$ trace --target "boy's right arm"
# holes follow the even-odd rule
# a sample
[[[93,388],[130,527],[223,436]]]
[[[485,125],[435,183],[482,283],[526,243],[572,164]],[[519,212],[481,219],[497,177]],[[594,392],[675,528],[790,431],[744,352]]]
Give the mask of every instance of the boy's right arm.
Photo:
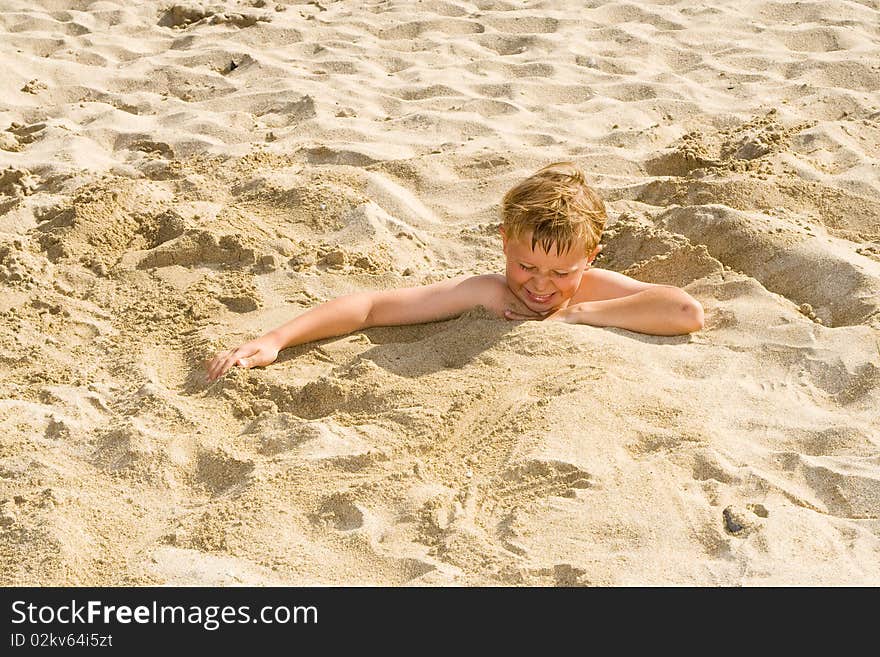
[[[234,366],[249,368],[267,365],[275,361],[279,352],[286,347],[345,334],[373,326],[387,326],[433,322],[455,317],[478,305],[488,305],[497,289],[497,282],[487,275],[471,276],[466,275],[425,286],[358,293],[337,298],[316,307],[255,340],[245,343],[234,349],[219,353],[207,366],[207,381],[216,380]]]

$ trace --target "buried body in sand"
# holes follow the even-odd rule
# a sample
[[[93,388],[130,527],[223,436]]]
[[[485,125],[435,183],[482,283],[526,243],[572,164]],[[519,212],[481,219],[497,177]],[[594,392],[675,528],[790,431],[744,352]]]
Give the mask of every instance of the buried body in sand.
[[[4,109],[0,114],[0,578],[4,585],[705,585],[880,584],[880,98],[875,9],[853,2],[513,3],[328,3],[247,9],[261,21],[238,27],[228,13],[183,15],[149,1],[78,3],[82,11],[59,11],[57,2],[16,3],[3,17]],[[503,253],[498,207],[506,192],[548,163],[571,160],[584,169],[609,212],[603,231],[586,237],[506,224]],[[243,353],[222,355],[226,372],[206,386],[204,361],[273,330],[290,343],[267,368]],[[684,290],[701,303],[705,325],[686,313]],[[632,322],[651,300],[658,327]],[[473,309],[455,315],[442,298]]]
[[[703,309],[699,302],[678,287],[641,282],[622,274],[590,267],[603,248],[599,243],[606,219],[605,205],[585,181],[584,172],[571,162],[557,162],[543,168],[510,190],[503,199],[501,231],[506,262],[506,274],[465,275],[426,286],[352,294],[324,303],[258,338],[218,354],[207,366],[207,380],[214,381],[233,367],[251,368],[272,364],[282,348],[354,332],[368,327],[413,324],[447,320],[481,305],[496,315],[510,320],[555,320],[569,323],[617,327],[643,333],[668,336],[691,333],[703,328]]]

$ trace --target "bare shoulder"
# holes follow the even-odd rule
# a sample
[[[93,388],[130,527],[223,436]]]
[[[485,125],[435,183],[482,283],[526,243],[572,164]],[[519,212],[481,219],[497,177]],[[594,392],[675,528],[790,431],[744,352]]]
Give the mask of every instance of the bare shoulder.
[[[579,303],[593,301],[599,301],[628,296],[651,288],[667,286],[639,281],[623,274],[605,269],[591,268],[583,275],[578,289],[572,299],[572,303]]]
[[[367,326],[412,324],[443,320],[457,316],[479,305],[486,307],[494,311],[494,307],[500,304],[496,300],[499,296],[498,283],[493,275],[465,275],[421,286],[378,291],[369,293],[370,309],[366,321]]]
[[[481,276],[481,304],[500,319],[505,319],[505,310],[509,309],[520,314],[534,316],[535,312],[525,306],[521,300],[517,298],[511,290],[504,274],[486,274]]]
[[[482,306],[497,316],[503,318],[507,300],[506,295],[509,291],[505,277],[499,273],[474,275],[468,281],[473,307]]]
[[[454,285],[460,298],[461,308],[470,309],[481,305],[499,318],[504,318],[505,309],[521,304],[513,295],[508,286],[506,278],[503,274],[491,273],[487,274],[464,276],[447,281],[446,285]],[[521,311],[526,312],[524,306]]]

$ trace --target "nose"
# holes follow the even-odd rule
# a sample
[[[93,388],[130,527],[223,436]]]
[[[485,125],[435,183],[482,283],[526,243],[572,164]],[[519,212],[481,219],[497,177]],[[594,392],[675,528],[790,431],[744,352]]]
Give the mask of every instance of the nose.
[[[550,292],[549,285],[549,277],[538,275],[533,276],[533,282],[532,286],[535,293],[539,295],[542,295]]]

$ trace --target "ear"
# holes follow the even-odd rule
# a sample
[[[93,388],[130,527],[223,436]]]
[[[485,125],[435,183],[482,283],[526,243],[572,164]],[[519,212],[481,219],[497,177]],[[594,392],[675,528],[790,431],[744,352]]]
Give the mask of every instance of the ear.
[[[600,252],[604,249],[604,245],[599,244],[588,257],[587,262],[588,266],[591,265]]]
[[[507,237],[505,229],[503,225],[501,225],[500,228],[500,232],[502,237],[503,249],[506,253],[507,240]]]

